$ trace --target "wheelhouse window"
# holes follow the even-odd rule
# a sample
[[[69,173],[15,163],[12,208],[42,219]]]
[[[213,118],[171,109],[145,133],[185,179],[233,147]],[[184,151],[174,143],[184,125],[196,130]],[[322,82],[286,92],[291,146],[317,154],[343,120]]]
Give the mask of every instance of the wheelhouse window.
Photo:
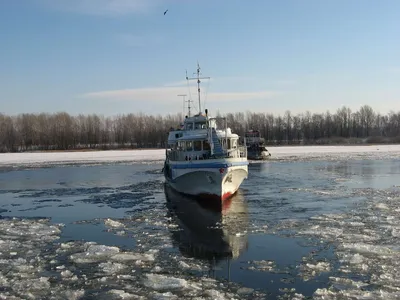
[[[202,142],[200,141],[194,141],[194,151],[201,151],[202,149]]]
[[[187,150],[186,149],[186,143],[182,141],[178,142],[178,150],[183,151]]]
[[[193,151],[193,142],[191,141],[186,141],[186,151]]]
[[[178,138],[182,137],[183,134],[181,133],[176,133],[175,136],[175,138]]]
[[[204,122],[198,122],[196,123],[195,124],[195,129],[205,129],[206,127],[206,123]]]
[[[211,150],[211,149],[210,145],[208,141],[203,141],[203,150],[207,150],[205,151]]]
[[[226,140],[224,139],[220,139],[221,146],[224,148],[226,148]]]
[[[187,123],[186,126],[186,130],[193,130],[193,123]]]
[[[237,148],[237,139],[232,139],[232,148],[235,149]]]
[[[176,150],[177,148],[177,144],[176,143],[172,143],[168,145],[168,148]]]

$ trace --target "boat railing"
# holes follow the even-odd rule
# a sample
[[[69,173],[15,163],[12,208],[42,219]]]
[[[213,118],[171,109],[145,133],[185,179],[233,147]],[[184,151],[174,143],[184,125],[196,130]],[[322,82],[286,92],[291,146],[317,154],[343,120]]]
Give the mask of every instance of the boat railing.
[[[213,155],[209,152],[199,151],[189,151],[167,150],[166,153],[166,159],[173,161],[184,161],[203,160],[223,158],[247,158],[247,148],[244,146],[240,146],[237,148],[225,150],[222,154],[217,156]]]
[[[242,146],[237,147],[239,148],[229,149],[226,151],[227,155],[227,157],[232,158],[242,158],[247,157],[247,148],[243,146]]]
[[[171,150],[167,150],[167,158],[172,161],[185,161],[198,160],[202,160],[209,159],[211,155],[204,152],[193,152],[185,151]]]

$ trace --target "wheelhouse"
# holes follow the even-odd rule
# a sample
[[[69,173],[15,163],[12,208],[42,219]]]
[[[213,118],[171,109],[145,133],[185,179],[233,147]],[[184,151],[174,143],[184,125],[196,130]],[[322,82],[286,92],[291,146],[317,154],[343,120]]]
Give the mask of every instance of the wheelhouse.
[[[232,133],[230,128],[227,128],[225,118],[220,118],[225,120],[225,128],[222,130],[217,129],[216,122],[217,118],[208,118],[207,113],[204,115],[200,113],[192,117],[186,117],[181,129],[173,129],[169,132],[168,139],[168,145],[167,154],[169,158],[174,161],[179,161],[202,160],[220,157],[246,157],[246,149],[239,146],[239,136]]]

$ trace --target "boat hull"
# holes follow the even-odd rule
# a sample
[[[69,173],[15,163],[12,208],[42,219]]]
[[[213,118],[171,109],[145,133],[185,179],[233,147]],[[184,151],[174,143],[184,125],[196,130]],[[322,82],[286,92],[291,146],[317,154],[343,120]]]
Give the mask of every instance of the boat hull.
[[[247,160],[240,160],[238,161],[222,161],[210,163],[208,162],[184,163],[176,162],[166,162],[164,169],[164,173],[167,183],[175,190],[184,194],[204,198],[225,200],[234,195],[244,180],[248,175],[248,164]]]
[[[267,151],[252,151],[248,150],[247,157],[248,159],[253,160],[267,160],[272,155]]]

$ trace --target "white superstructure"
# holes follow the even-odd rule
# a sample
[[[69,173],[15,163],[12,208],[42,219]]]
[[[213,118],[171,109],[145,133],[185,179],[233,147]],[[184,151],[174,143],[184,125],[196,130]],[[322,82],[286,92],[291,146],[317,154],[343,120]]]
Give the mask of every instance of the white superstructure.
[[[204,115],[201,111],[197,114],[193,116],[187,115],[181,127],[182,128],[173,129],[169,132],[164,169],[164,174],[168,184],[177,191],[188,195],[199,196],[213,197],[224,200],[235,194],[241,184],[248,174],[248,169],[247,150],[245,146],[239,146],[239,136],[231,132],[231,129],[227,127],[225,118],[210,118],[206,109]],[[201,110],[200,99],[200,69],[198,66],[197,75],[199,102],[199,107]],[[217,128],[217,121],[224,121],[223,128]]]

